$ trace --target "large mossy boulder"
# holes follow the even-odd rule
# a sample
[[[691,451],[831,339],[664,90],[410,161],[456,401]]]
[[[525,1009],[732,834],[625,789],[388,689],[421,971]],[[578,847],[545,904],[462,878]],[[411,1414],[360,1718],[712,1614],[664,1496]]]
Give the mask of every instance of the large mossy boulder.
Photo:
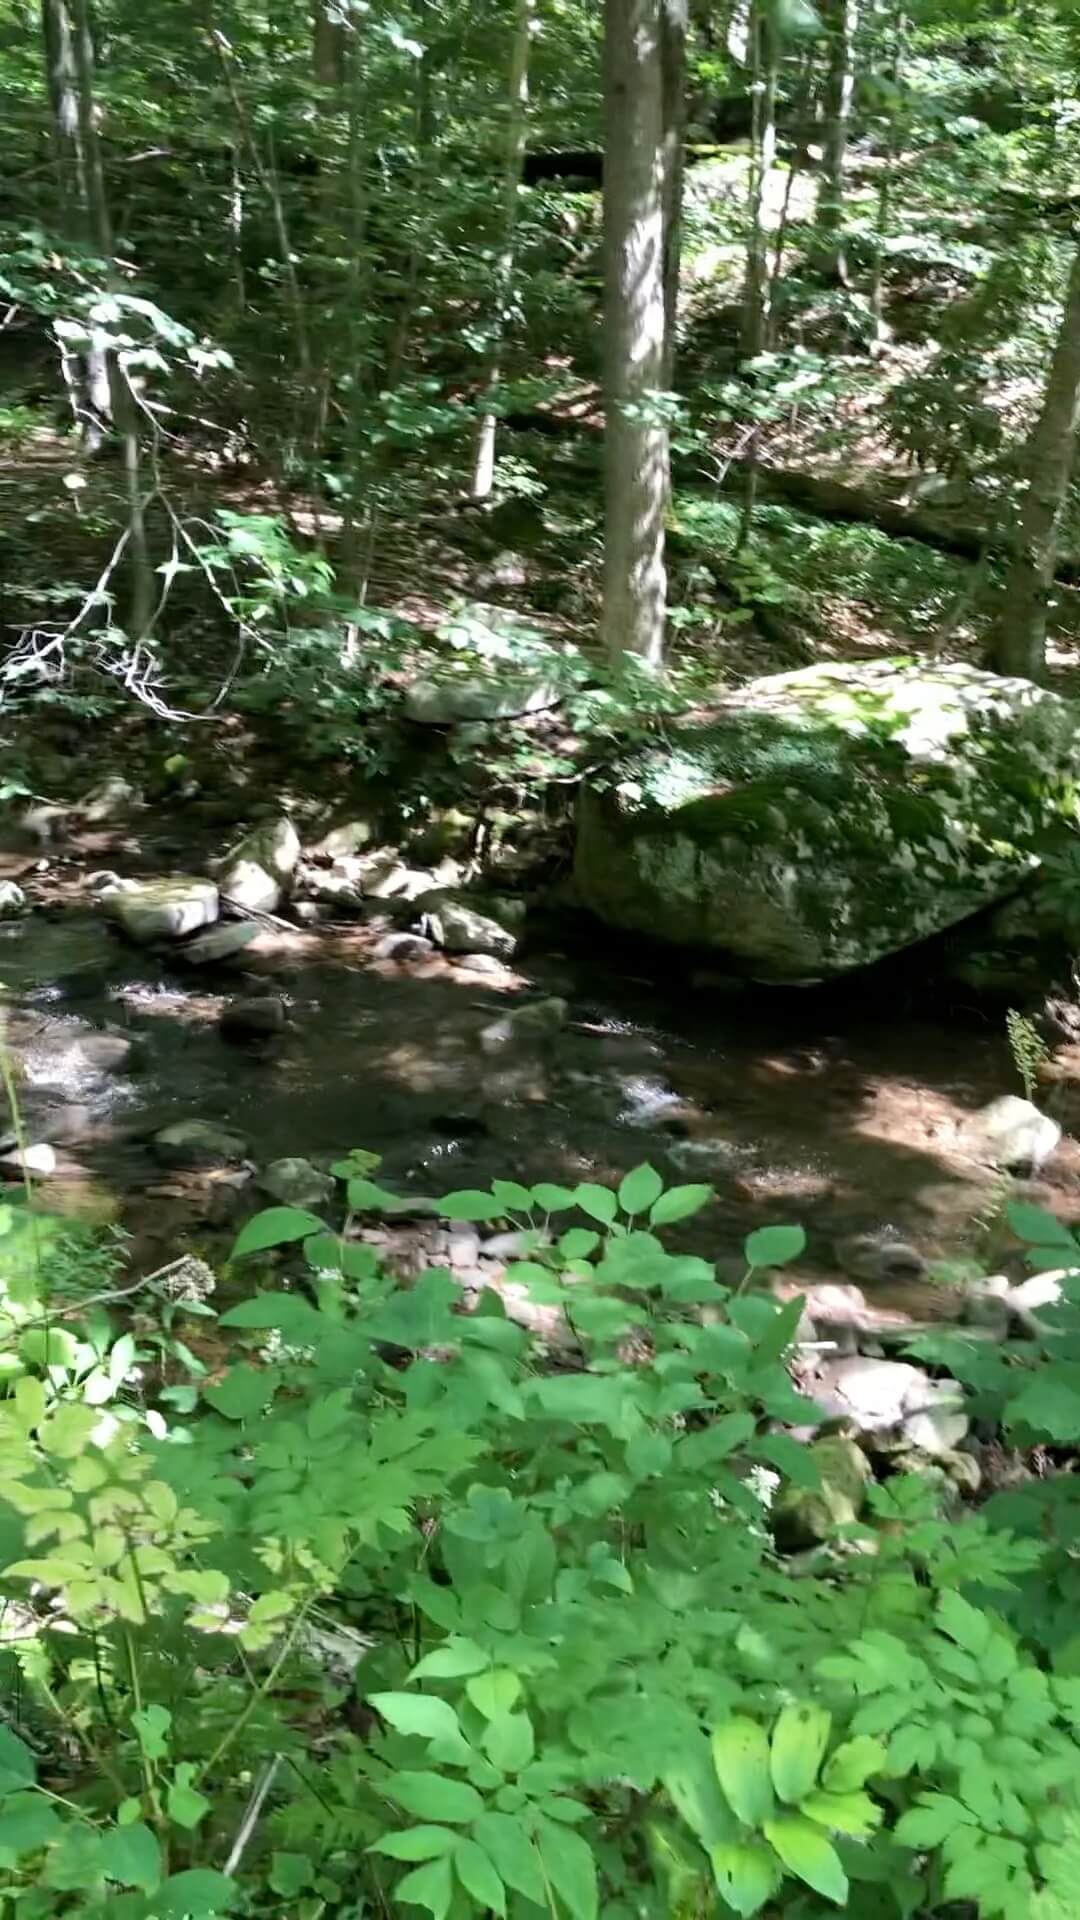
[[[575,874],[582,903],[612,926],[668,942],[736,955],[749,974],[763,980],[811,983],[863,966],[949,927],[1018,889],[1052,839],[1077,826],[1080,771],[1080,708],[1028,682],[1000,677],[965,665],[879,661],[826,665],[760,680],[725,700],[704,724],[685,725],[625,757],[606,785],[585,791],[580,808]]]

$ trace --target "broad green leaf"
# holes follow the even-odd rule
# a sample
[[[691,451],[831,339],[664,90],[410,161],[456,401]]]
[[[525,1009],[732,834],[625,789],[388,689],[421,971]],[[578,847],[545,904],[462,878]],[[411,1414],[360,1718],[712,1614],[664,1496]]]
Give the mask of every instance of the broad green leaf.
[[[483,1735],[483,1748],[492,1765],[504,1773],[515,1774],[530,1764],[534,1754],[534,1735],[531,1720],[526,1712],[508,1713],[503,1712],[492,1718]]]
[[[831,1725],[831,1713],[811,1702],[788,1704],[781,1712],[773,1729],[770,1747],[770,1768],[773,1785],[779,1798],[789,1804],[799,1802],[815,1785],[819,1768],[827,1746]]]
[[[491,1664],[491,1657],[477,1643],[464,1637],[453,1636],[421,1659],[409,1674],[410,1681],[425,1678],[439,1679],[463,1677],[484,1672]]]
[[[1053,1215],[1044,1209],[1026,1202],[1010,1201],[1005,1209],[1008,1223],[1016,1237],[1027,1243],[1059,1249],[1063,1256],[1062,1265],[1076,1257],[1080,1249],[1069,1229]]]
[[[7,1851],[13,1854],[26,1853],[48,1846],[59,1838],[62,1832],[61,1822],[52,1807],[36,1792],[15,1792],[3,1798],[0,1808],[0,1857]]]
[[[398,1195],[364,1178],[354,1178],[348,1182],[346,1193],[347,1204],[351,1212],[396,1212],[409,1205],[416,1206],[416,1200],[405,1201]]]
[[[459,1741],[462,1737],[458,1715],[449,1703],[435,1696],[402,1692],[381,1692],[368,1695],[368,1699],[380,1716],[399,1732],[427,1739],[449,1739]]]
[[[107,1878],[124,1886],[135,1887],[151,1894],[161,1882],[163,1864],[160,1843],[150,1828],[140,1822],[122,1827],[116,1827],[102,1834],[101,1865]]]
[[[919,1804],[902,1815],[894,1831],[894,1837],[899,1845],[919,1850],[934,1850],[958,1828],[975,1825],[974,1816],[960,1801],[943,1794],[926,1794],[920,1796]]]
[[[946,1589],[940,1594],[936,1611],[935,1622],[939,1629],[958,1645],[976,1656],[985,1653],[993,1636],[993,1627],[989,1618],[968,1602],[956,1590]]]
[[[438,1211],[440,1217],[454,1221],[473,1222],[485,1222],[500,1218],[507,1210],[492,1193],[475,1190],[460,1190],[446,1196],[439,1204]]]
[[[229,1420],[243,1421],[261,1412],[272,1398],[281,1377],[276,1370],[243,1364],[231,1368],[221,1380],[202,1388],[202,1397],[216,1411]]]
[[[536,1841],[547,1877],[569,1912],[572,1920],[597,1920],[598,1898],[596,1863],[590,1846],[583,1836],[571,1828],[541,1819],[537,1822]]]
[[[842,1906],[847,1902],[848,1881],[838,1853],[818,1826],[795,1815],[786,1815],[766,1822],[764,1830],[767,1839],[786,1868],[815,1891]]]
[[[192,1785],[197,1770],[194,1764],[185,1762],[177,1766],[173,1783],[168,1788],[166,1802],[169,1819],[186,1830],[193,1830],[211,1809],[211,1801]]]
[[[842,1793],[814,1791],[804,1797],[799,1804],[800,1813],[817,1824],[836,1832],[855,1837],[867,1837],[881,1823],[882,1811],[864,1791]]]
[[[508,1714],[514,1706],[521,1693],[521,1682],[516,1673],[506,1668],[498,1668],[472,1677],[466,1683],[466,1692],[470,1701],[486,1719],[492,1720],[501,1714]]]
[[[324,1223],[315,1215],[305,1209],[283,1206],[263,1210],[244,1225],[235,1241],[230,1257],[234,1260],[279,1246],[294,1243],[325,1231]]]
[[[449,1854],[417,1868],[398,1882],[394,1889],[394,1900],[427,1907],[436,1920],[443,1920],[449,1909],[453,1895],[453,1881]]]
[[[207,1869],[192,1869],[172,1876],[154,1893],[153,1911],[158,1920],[205,1920],[205,1917],[228,1912],[239,1894],[235,1880],[221,1873]]]
[[[741,1916],[752,1916],[770,1899],[780,1883],[782,1876],[775,1857],[767,1847],[758,1842],[718,1844],[710,1849],[710,1858],[717,1889],[728,1906]]]
[[[886,1756],[883,1743],[864,1734],[844,1743],[831,1756],[823,1769],[822,1784],[829,1792],[844,1793],[861,1789],[869,1778],[883,1770]]]
[[[491,1191],[504,1212],[531,1212],[533,1201],[531,1191],[516,1182],[496,1179],[492,1181]]]
[[[575,1205],[576,1197],[572,1191],[564,1187],[550,1183],[539,1183],[532,1188],[532,1199],[546,1214],[568,1210]]]
[[[383,1784],[382,1792],[418,1819],[437,1823],[464,1824],[476,1818],[485,1806],[481,1797],[468,1783],[433,1773],[399,1771]]]
[[[600,1236],[594,1230],[581,1228],[570,1228],[558,1240],[558,1251],[564,1260],[583,1260],[588,1258],[600,1244]]]
[[[651,1208],[663,1192],[663,1179],[649,1164],[643,1164],[625,1176],[618,1189],[618,1205],[628,1215],[640,1214]]]
[[[574,1203],[590,1217],[605,1225],[610,1225],[616,1216],[618,1205],[615,1194],[609,1189],[594,1183],[586,1183],[579,1184],[574,1193]]]
[[[734,1815],[721,1793],[709,1745],[703,1735],[697,1734],[681,1743],[678,1761],[663,1772],[662,1782],[677,1812],[706,1851],[735,1839],[737,1835]]]
[[[417,1862],[438,1858],[453,1851],[458,1843],[459,1836],[448,1828],[430,1825],[423,1825],[402,1831],[389,1833],[368,1847],[367,1851],[383,1854],[400,1861]]]
[[[315,1876],[315,1867],[311,1858],[306,1854],[275,1850],[271,1857],[271,1865],[268,1878],[271,1890],[287,1899],[294,1899],[305,1888],[310,1886]]]
[[[0,1794],[7,1794],[33,1785],[36,1777],[36,1767],[32,1753],[19,1737],[6,1726],[0,1725]]]
[[[655,1227],[673,1224],[686,1218],[701,1210],[713,1197],[714,1190],[708,1185],[688,1184],[671,1188],[661,1194],[650,1209],[650,1224]]]
[[[503,1882],[538,1906],[547,1907],[545,1884],[538,1851],[520,1820],[504,1813],[489,1811],[480,1815],[471,1828],[472,1834],[491,1859]]]
[[[746,1825],[759,1828],[773,1811],[773,1792],[770,1774],[769,1742],[764,1729],[754,1721],[742,1716],[735,1716],[714,1730],[711,1736],[712,1755],[717,1777],[726,1799],[737,1817]]]
[[[782,1266],[799,1257],[806,1248],[806,1236],[802,1226],[770,1226],[759,1229],[747,1236],[744,1242],[744,1255],[749,1267],[758,1269]]]
[[[477,1903],[482,1910],[490,1910],[502,1916],[506,1911],[505,1890],[502,1879],[490,1857],[477,1841],[467,1836],[461,1836],[453,1856],[454,1870],[464,1889]]]
[[[300,1342],[315,1338],[326,1329],[326,1320],[302,1295],[268,1292],[239,1303],[220,1316],[219,1325],[223,1327],[258,1330],[275,1329]]]

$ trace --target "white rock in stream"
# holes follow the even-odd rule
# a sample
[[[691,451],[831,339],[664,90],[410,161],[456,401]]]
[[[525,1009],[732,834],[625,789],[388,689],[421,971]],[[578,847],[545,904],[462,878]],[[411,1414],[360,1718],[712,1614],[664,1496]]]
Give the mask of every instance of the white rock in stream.
[[[25,910],[27,903],[23,890],[14,882],[10,880],[0,881],[0,919],[17,917]]]
[[[275,912],[289,887],[301,854],[300,840],[291,821],[283,815],[252,830],[222,862],[219,878],[222,892],[237,905],[255,911]]]
[[[893,1434],[924,1452],[937,1454],[953,1450],[969,1429],[960,1383],[948,1378],[933,1380],[920,1368],[906,1363],[855,1355],[826,1364],[812,1390],[812,1397],[830,1418],[849,1418],[861,1434]]]
[[[101,896],[104,913],[135,944],[148,944],[160,940],[176,940],[213,924],[218,917],[219,897],[217,886],[209,880],[187,876],[176,877],[107,889]]]
[[[1054,1152],[1061,1139],[1062,1128],[1029,1101],[1015,1095],[1005,1095],[995,1100],[968,1118],[961,1128],[960,1141],[963,1149],[973,1157],[1009,1171],[1037,1173]]]

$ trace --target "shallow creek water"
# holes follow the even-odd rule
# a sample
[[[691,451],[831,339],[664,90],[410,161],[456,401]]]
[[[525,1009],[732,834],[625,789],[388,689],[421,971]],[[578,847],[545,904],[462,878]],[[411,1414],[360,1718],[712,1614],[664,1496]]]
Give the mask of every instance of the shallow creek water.
[[[872,976],[829,992],[727,994],[689,986],[689,973],[595,928],[572,927],[526,951],[517,972],[493,979],[436,955],[403,963],[372,958],[383,925],[267,932],[230,968],[194,972],[129,947],[104,927],[75,869],[26,920],[0,929],[0,977],[15,1008],[11,1026],[31,1138],[37,1126],[59,1142],[60,1176],[42,1191],[89,1177],[117,1192],[135,1239],[167,1244],[190,1218],[189,1195],[155,1160],[150,1136],[169,1121],[193,1117],[224,1123],[244,1135],[257,1165],[283,1155],[328,1156],[357,1145],[383,1153],[385,1182],[420,1194],[486,1184],[493,1175],[524,1180],[610,1179],[648,1158],[669,1178],[713,1183],[719,1203],[691,1229],[698,1248],[716,1257],[735,1254],[745,1231],[771,1220],[800,1220],[808,1230],[810,1264],[828,1272],[839,1235],[888,1226],[932,1258],[971,1250],[974,1220],[1001,1195],[999,1177],[963,1156],[957,1135],[964,1116],[1016,1084],[999,1018],[977,1010],[914,1011],[893,974]],[[481,1050],[480,1031],[509,1006],[554,993],[568,1001],[568,1022],[558,1034],[492,1055]],[[229,996],[251,990],[279,992],[288,1004],[288,1027],[268,1042],[238,1046],[217,1028]],[[1069,1219],[1080,1215],[1080,1148],[1068,1135],[1041,1177],[1022,1190]],[[105,1076],[72,1045],[85,1026],[127,1033],[138,1043],[131,1061]]]

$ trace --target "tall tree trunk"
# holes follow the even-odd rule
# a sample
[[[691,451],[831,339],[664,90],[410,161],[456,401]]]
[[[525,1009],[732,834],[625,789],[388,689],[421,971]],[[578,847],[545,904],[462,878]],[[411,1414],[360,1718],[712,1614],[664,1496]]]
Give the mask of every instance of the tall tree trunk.
[[[663,260],[665,337],[662,383],[666,391],[674,387],[679,282],[682,244],[682,213],[685,161],[686,94],[686,42],[688,26],[688,0],[661,0],[661,24],[663,139],[662,161],[663,175],[664,254]]]
[[[509,76],[507,134],[502,186],[500,249],[496,267],[494,320],[485,384],[485,404],[477,429],[471,486],[473,500],[488,498],[493,484],[496,440],[496,399],[501,376],[503,339],[512,296],[519,189],[521,185],[527,134],[529,49],[535,13],[535,0],[517,0]]]
[[[769,16],[769,0],[751,0],[749,27],[752,105],[752,144],[749,186],[747,251],[743,308],[743,347],[746,358],[753,359],[765,350],[768,334],[768,306],[769,278],[764,211],[766,186],[776,159],[777,40]]]
[[[115,351],[108,351],[106,358],[113,421],[121,443],[128,513],[127,543],[131,596],[125,625],[129,638],[137,643],[145,637],[152,623],[154,603],[154,579],[147,540],[140,470],[140,448],[137,407],[127,375]],[[94,246],[106,264],[113,261],[113,236],[98,135],[94,85],[94,47],[88,0],[74,0],[72,17],[79,134],[83,158],[89,227]]]
[[[313,21],[313,68],[316,80],[322,88],[340,90],[344,84],[346,61],[346,33],[344,24],[337,16],[337,9],[327,0],[314,0]]]
[[[855,78],[855,43],[858,24],[858,0],[830,0],[825,14],[828,36],[828,61],[825,80],[822,170],[816,213],[816,256],[823,270],[843,283],[847,280],[843,240],[845,165]]]
[[[1059,523],[1075,459],[1077,429],[1080,424],[1080,246],[1072,262],[1061,325],[1051,363],[1041,412],[1030,436],[1025,459],[1025,490],[1019,513],[1015,543],[991,640],[990,659],[996,671],[1040,679],[1045,667],[1045,641],[1048,603],[1053,580]]]
[[[897,4],[892,11],[889,36],[890,52],[885,74],[887,83],[885,137],[878,191],[874,235],[870,298],[875,327],[875,338],[879,344],[884,339],[884,262],[886,245],[891,231],[894,176],[904,141],[906,114],[902,106],[901,81],[907,24],[902,4]]]
[[[604,168],[606,503],[603,629],[606,648],[613,658],[629,651],[656,665],[662,659],[666,605],[665,519],[669,495],[669,431],[656,415],[653,397],[663,386],[665,338],[663,148],[663,67],[661,51],[661,0],[605,0],[605,164]]]
[[[94,246],[89,217],[87,184],[79,115],[79,87],[71,19],[66,0],[41,0],[41,20],[47,86],[52,118],[52,150],[56,180],[58,229],[64,236],[90,248]],[[80,354],[60,345],[61,370],[75,422],[85,444],[92,453],[101,446],[111,414],[111,398],[106,357],[98,347]]]

